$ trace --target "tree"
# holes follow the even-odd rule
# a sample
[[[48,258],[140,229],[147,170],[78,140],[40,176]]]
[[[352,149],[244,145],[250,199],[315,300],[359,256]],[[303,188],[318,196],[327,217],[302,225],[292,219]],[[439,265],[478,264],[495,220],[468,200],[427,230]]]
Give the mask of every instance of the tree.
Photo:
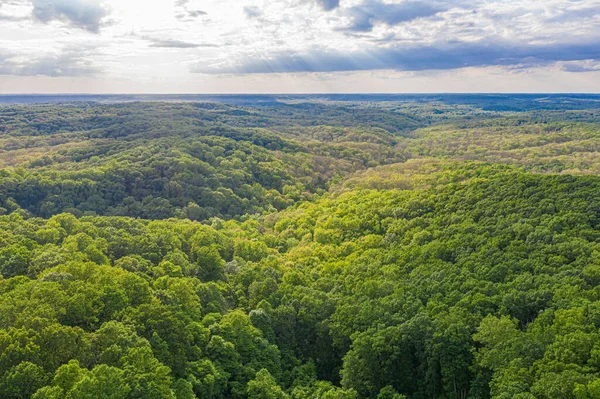
[[[377,399],[406,399],[406,396],[398,393],[395,390],[392,386],[387,386],[383,388],[382,388],[379,393],[377,397]]]
[[[248,382],[247,392],[248,394],[248,399],[288,399],[289,397],[276,382],[267,369],[261,369],[256,375],[254,379]]]
[[[16,244],[0,249],[0,273],[5,277],[11,277],[19,275],[26,275],[31,255],[29,249],[22,245]]]
[[[102,398],[109,399],[125,399],[129,397],[130,387],[124,380],[124,371],[117,368],[104,365],[98,365],[89,373],[85,373],[79,381],[75,383],[71,390],[67,394],[67,398],[72,399]]]
[[[30,362],[22,362],[7,372],[2,379],[0,386],[1,397],[9,399],[13,398],[18,399],[23,399],[28,398],[36,392],[40,388],[45,385],[48,378],[43,368]]]

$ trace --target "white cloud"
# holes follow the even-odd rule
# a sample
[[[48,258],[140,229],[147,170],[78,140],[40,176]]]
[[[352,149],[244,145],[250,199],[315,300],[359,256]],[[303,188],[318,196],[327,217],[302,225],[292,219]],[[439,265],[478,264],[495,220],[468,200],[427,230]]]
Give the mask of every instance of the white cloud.
[[[297,77],[303,73],[328,75],[326,80],[316,78],[313,82],[331,82],[337,75],[341,82],[346,71],[417,71],[417,76],[436,69],[459,69],[468,67],[526,69],[538,74],[545,68],[565,76],[595,74],[600,56],[593,48],[600,38],[600,0],[382,0],[15,0],[0,0],[0,55],[0,72],[6,75],[83,76],[134,82],[206,82],[225,82],[218,74],[271,73],[273,78],[284,76],[303,85],[308,79]],[[257,78],[245,75],[235,79],[239,82],[255,82]],[[89,49],[79,54],[68,49],[79,48],[84,43]],[[402,79],[416,79],[414,72]]]
[[[83,47],[78,48],[68,48],[61,51],[43,53],[33,57],[17,53],[0,53],[0,75],[33,76],[66,77],[85,76],[98,74],[101,71],[88,57],[93,50]]]

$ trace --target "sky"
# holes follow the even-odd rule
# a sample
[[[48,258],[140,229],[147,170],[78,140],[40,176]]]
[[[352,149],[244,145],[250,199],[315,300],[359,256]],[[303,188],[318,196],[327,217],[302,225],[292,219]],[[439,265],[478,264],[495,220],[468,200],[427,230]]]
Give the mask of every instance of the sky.
[[[0,93],[354,93],[491,92],[600,92],[600,0],[193,0],[0,0]]]

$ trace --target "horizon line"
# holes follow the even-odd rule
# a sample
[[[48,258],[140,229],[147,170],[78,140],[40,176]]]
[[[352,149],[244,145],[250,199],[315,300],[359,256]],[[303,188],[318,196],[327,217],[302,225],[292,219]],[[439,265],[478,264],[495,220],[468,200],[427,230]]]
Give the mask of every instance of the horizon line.
[[[541,95],[600,95],[600,92],[312,92],[290,93],[280,92],[282,93],[267,93],[253,92],[235,93],[231,92],[223,93],[217,93],[213,92],[209,93],[138,93],[134,92],[116,93],[90,93],[86,92],[78,93],[66,93],[62,92],[50,93],[37,93],[31,92],[29,93],[0,93],[0,97],[17,96],[162,96],[249,96],[253,95],[258,96],[278,96],[333,95]]]

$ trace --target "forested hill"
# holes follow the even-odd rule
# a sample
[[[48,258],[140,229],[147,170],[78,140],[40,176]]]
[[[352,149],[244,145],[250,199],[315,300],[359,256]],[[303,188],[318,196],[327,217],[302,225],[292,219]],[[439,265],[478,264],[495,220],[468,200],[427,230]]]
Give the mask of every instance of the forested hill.
[[[458,98],[421,98],[366,100],[351,98],[274,101],[270,103],[77,103],[0,106],[0,398],[339,399],[600,399],[600,117],[594,98],[549,100],[551,106],[535,97],[498,98],[495,110],[490,99]]]
[[[598,129],[595,122],[600,116],[594,109],[574,111],[533,111],[522,113],[498,113],[467,105],[450,105],[443,103],[332,103],[313,102],[309,103],[279,103],[269,106],[251,107],[206,103],[124,103],[104,105],[93,103],[74,103],[70,105],[4,106],[0,110],[0,205],[9,212],[21,207],[36,216],[47,217],[64,212],[76,215],[114,215],[158,219],[176,217],[202,221],[215,217],[227,219],[282,210],[299,201],[311,199],[352,174],[378,166],[399,163],[412,158],[434,157],[443,159],[478,160],[518,164],[539,172],[597,173]]]
[[[386,110],[362,108],[354,112],[346,108],[311,104],[248,109],[214,104],[135,104],[16,107],[0,108],[1,153],[0,162],[6,168],[0,172],[1,207],[11,210],[17,205],[37,215],[46,217],[66,211],[78,216],[86,214],[121,215],[149,218],[188,217],[194,220],[205,220],[214,216],[229,218],[283,209],[295,202],[324,192],[334,180],[370,166],[405,161],[405,151],[398,147],[398,135],[425,124],[424,118]]]

